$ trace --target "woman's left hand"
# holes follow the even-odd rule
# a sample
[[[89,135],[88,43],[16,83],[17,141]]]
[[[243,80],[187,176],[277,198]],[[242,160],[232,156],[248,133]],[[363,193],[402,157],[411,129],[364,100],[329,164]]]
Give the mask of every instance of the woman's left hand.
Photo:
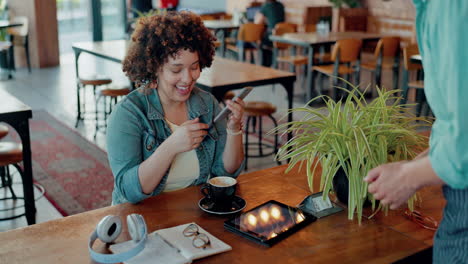
[[[228,108],[231,112],[228,119],[227,128],[231,130],[236,131],[240,130],[242,128],[241,123],[243,118],[245,103],[242,99],[238,98],[237,97],[235,101],[228,100],[227,99],[226,104]]]

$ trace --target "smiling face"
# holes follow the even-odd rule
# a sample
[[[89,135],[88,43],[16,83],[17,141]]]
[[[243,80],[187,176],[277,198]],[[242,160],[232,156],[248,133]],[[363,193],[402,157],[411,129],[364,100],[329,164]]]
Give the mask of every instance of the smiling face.
[[[191,52],[186,49],[180,51],[173,57],[169,56],[168,60],[161,68],[158,74],[158,92],[163,104],[182,103],[188,100],[195,84],[200,75],[199,57],[197,52]]]

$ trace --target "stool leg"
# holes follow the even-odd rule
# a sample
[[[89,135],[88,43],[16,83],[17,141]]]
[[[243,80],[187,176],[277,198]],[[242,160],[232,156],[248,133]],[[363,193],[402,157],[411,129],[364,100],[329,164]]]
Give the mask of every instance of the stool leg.
[[[79,122],[81,119],[81,100],[80,96],[81,84],[77,83],[77,114],[76,120],[75,127],[77,127]]]
[[[6,166],[6,174],[7,182],[6,180],[9,189],[12,195],[12,199],[16,200],[18,198],[13,190],[12,185],[12,180],[10,172],[8,166]],[[18,170],[20,173],[21,175],[21,171],[20,170],[18,165],[14,164],[13,164]],[[17,165],[18,167],[16,167]]]
[[[97,136],[97,133],[99,128],[98,119],[98,108],[100,96],[95,95],[95,131],[94,138],[98,137]]]
[[[251,117],[252,123],[253,126],[252,127],[252,132],[255,133],[256,133],[257,120],[254,116],[252,119]]]
[[[7,185],[6,180],[6,170],[4,166],[3,166],[1,167],[0,168],[0,176],[2,184],[1,188],[2,187],[5,187]]]
[[[259,116],[258,119],[259,125],[258,132],[259,140],[258,139],[259,154],[261,156],[263,156],[262,141],[262,116]]]
[[[274,147],[275,159],[278,152],[278,144],[279,146],[278,137],[278,133],[275,133],[275,143]],[[269,117],[272,121],[273,122],[275,127],[279,126],[278,125],[276,119],[271,115],[269,115]],[[281,165],[281,162],[278,160],[276,160],[277,162],[278,165]]]
[[[247,118],[246,127],[245,137],[244,148],[245,162],[245,166],[244,170],[246,171],[248,169],[247,164],[248,166],[248,156],[249,158],[248,151],[248,147],[249,143],[248,139],[249,135],[248,135],[251,117],[250,116]]]

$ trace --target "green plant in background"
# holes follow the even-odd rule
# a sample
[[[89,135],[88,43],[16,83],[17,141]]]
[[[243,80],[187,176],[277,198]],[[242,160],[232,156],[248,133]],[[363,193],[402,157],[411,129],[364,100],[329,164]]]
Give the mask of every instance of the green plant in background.
[[[305,115],[302,119],[283,124],[268,133],[284,133],[293,132],[294,137],[280,148],[276,158],[281,161],[291,159],[286,173],[298,164],[306,164],[308,183],[312,192],[313,188],[313,179],[319,163],[322,167],[321,182],[320,188],[323,192],[324,198],[333,190],[332,181],[337,172],[341,168],[347,176],[349,183],[348,206],[348,217],[351,221],[356,211],[360,224],[362,216],[364,202],[369,199],[372,203],[372,209],[375,213],[382,209],[381,203],[376,209],[376,200],[367,190],[369,185],[363,181],[369,170],[381,164],[389,162],[412,159],[422,150],[427,147],[427,138],[416,131],[418,127],[429,126],[430,122],[423,118],[416,117],[407,106],[400,104],[401,97],[396,96],[397,90],[387,91],[377,88],[378,96],[369,104],[364,97],[364,93],[350,83],[346,83],[353,88],[349,90],[338,88],[348,93],[346,98],[336,102],[327,96],[321,96],[314,98],[311,102],[321,99],[325,100],[325,106],[317,109],[313,109],[306,106],[288,110],[294,112],[300,112]],[[408,200],[408,206],[412,211],[414,201],[418,197],[414,196]]]
[[[7,0],[0,0],[0,20],[7,20],[8,18],[8,13]],[[5,41],[7,36],[7,34],[6,29],[0,29],[0,41]]]
[[[160,14],[164,14],[168,11],[164,9],[153,9],[146,12],[142,12],[136,9],[132,8],[132,12],[133,11],[139,16],[134,19],[137,20],[138,18],[145,17],[149,17]]]
[[[361,7],[361,1],[359,0],[329,0],[329,2],[333,4],[333,6],[337,8],[342,8],[340,7],[346,6],[352,8]]]

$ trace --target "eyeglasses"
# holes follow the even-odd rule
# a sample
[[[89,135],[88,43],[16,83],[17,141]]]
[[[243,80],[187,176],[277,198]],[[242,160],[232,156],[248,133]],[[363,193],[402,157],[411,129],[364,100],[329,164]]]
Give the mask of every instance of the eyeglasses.
[[[211,246],[210,240],[208,236],[204,233],[200,233],[199,230],[198,226],[195,224],[189,224],[183,231],[183,235],[186,237],[193,237],[192,245],[196,248],[202,248],[204,249]]]
[[[417,211],[411,211],[408,209],[405,210],[405,215],[412,221],[416,223],[422,227],[433,231],[437,230],[439,224],[436,220],[429,216],[425,216],[419,212]]]

